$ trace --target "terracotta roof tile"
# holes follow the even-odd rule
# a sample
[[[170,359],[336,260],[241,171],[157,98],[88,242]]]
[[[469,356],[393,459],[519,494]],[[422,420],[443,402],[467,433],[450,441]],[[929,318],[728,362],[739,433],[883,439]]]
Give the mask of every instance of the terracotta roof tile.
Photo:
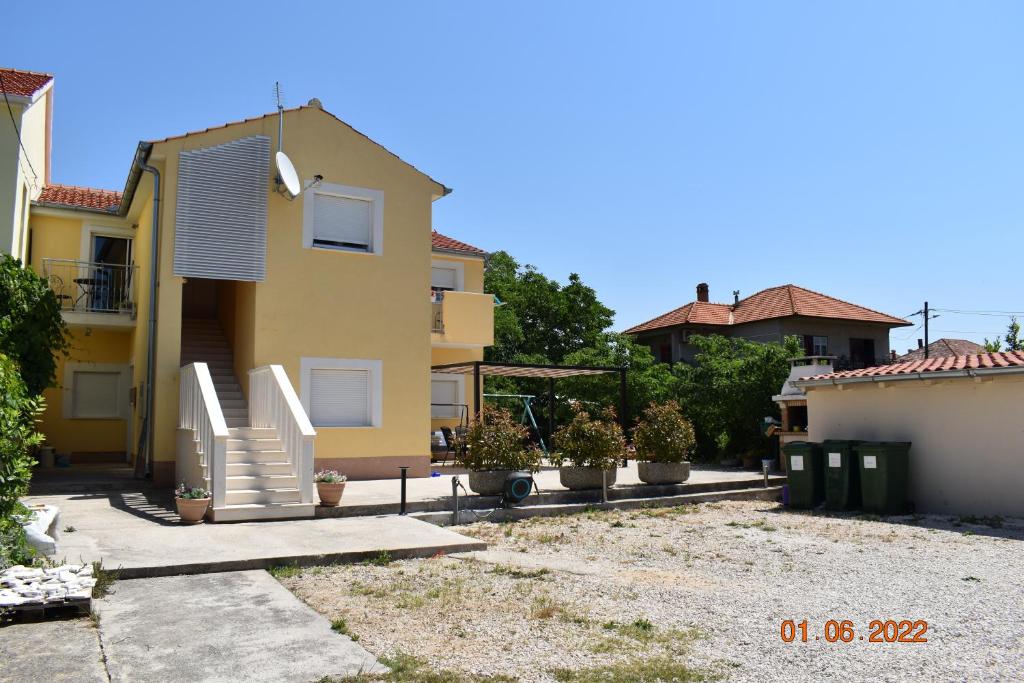
[[[1024,351],[983,353],[955,356],[939,357],[886,365],[819,375],[806,378],[808,380],[835,380],[870,377],[884,377],[972,369],[991,369],[1015,367],[1024,367]]]
[[[63,185],[46,185],[35,203],[43,205],[80,208],[100,211],[111,212],[116,210],[121,200],[122,193],[118,191]]]
[[[3,83],[3,89],[10,95],[24,97],[31,97],[38,91],[53,80],[53,76],[49,74],[26,71],[0,67],[0,77]]]
[[[984,353],[984,346],[968,340],[942,338],[928,345],[929,358],[956,356],[963,356]],[[918,348],[898,357],[897,361],[924,360],[924,348]]]
[[[763,290],[741,300],[735,305],[714,303],[692,302],[675,310],[626,330],[628,334],[684,324],[719,325],[730,325],[791,316],[817,317],[878,323],[894,326],[911,325],[907,321],[870,309],[791,284]]]
[[[444,235],[436,231],[432,231],[432,248],[445,251],[452,251],[465,253],[471,255],[483,256],[487,252],[476,247]]]

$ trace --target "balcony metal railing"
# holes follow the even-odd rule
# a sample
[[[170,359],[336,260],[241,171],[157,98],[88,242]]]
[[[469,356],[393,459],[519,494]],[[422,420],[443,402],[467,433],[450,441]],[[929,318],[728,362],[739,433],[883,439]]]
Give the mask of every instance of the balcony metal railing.
[[[134,314],[135,308],[135,283],[137,267],[133,265],[121,265],[62,259],[45,258],[42,262],[43,275],[56,295],[62,311]]]

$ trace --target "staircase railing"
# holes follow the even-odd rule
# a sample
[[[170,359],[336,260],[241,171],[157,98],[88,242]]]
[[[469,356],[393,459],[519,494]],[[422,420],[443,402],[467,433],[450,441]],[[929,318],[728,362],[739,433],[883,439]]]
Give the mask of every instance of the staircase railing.
[[[282,365],[270,365],[249,370],[249,403],[250,425],[255,428],[275,428],[293,472],[298,480],[302,503],[313,503],[314,438],[316,433]]]
[[[179,403],[179,428],[193,430],[198,444],[199,465],[206,473],[212,495],[212,504],[215,509],[225,506],[228,429],[207,364],[199,362],[184,366],[180,369]]]

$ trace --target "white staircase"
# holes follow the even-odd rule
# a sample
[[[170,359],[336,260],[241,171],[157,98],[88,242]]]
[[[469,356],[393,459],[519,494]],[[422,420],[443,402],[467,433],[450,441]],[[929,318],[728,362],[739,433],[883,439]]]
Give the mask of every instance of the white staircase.
[[[214,499],[208,516],[211,521],[237,521],[313,517],[315,507],[309,495],[303,496],[299,461],[287,451],[276,426],[251,427],[248,403],[235,374],[233,354],[217,320],[187,319],[183,321],[181,361],[183,367],[198,363],[206,365],[226,428],[226,439],[222,438],[224,470],[222,490],[218,491],[214,460],[203,457],[203,442],[197,429],[193,457],[204,463],[202,467],[206,487],[214,491]],[[216,454],[218,447],[211,442],[210,451]]]

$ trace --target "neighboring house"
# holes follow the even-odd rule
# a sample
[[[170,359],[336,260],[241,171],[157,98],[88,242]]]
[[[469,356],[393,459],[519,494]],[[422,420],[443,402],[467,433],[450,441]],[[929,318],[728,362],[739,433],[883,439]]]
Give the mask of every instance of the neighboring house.
[[[732,304],[710,303],[707,283],[697,285],[697,300],[624,331],[652,349],[656,359],[663,362],[692,361],[697,349],[688,342],[689,336],[715,334],[763,342],[781,342],[787,336],[793,335],[801,338],[806,356],[836,356],[836,367],[865,367],[888,361],[889,355],[889,333],[892,328],[911,325],[907,321],[790,284],[766,289],[741,300],[736,292]]]
[[[829,439],[911,442],[909,495],[917,511],[943,514],[1024,516],[1024,430],[1024,351],[935,358],[851,371],[817,375],[793,382],[806,393],[809,422],[808,440],[818,442]]]
[[[950,357],[972,355],[986,352],[984,346],[968,340],[942,338],[928,345],[928,358]],[[906,354],[894,358],[895,362],[902,362],[926,359],[923,340],[919,339],[917,349],[909,350]]]
[[[431,230],[431,206],[450,190],[312,102],[306,106],[139,144],[122,191],[48,185],[33,196],[27,232],[18,220],[2,225],[5,242],[51,282],[73,335],[71,357],[59,360],[58,388],[46,391],[47,408],[41,426],[49,444],[78,462],[119,460],[147,467],[157,485],[170,487],[180,479],[212,489],[215,520],[313,515],[313,469],[335,468],[353,478],[397,477],[401,465],[413,476],[428,475],[432,428],[459,416],[458,404],[467,404],[465,378],[431,377],[431,365],[480,360],[493,338],[493,296],[483,294],[484,251]],[[305,191],[293,197],[275,180],[279,125],[283,125],[283,149],[297,168]],[[36,172],[49,169],[49,144],[28,147]],[[7,153],[0,163],[11,174],[21,160]],[[10,126],[0,126],[5,151],[12,150]]]

